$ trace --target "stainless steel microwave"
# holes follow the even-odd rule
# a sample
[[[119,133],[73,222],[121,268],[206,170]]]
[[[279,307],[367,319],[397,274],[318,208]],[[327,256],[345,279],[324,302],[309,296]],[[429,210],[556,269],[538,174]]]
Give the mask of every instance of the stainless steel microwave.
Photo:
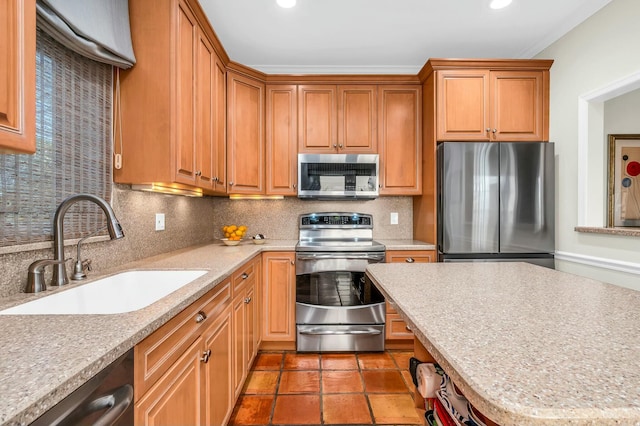
[[[328,199],[373,199],[379,196],[379,156],[375,154],[298,154],[298,198]]]

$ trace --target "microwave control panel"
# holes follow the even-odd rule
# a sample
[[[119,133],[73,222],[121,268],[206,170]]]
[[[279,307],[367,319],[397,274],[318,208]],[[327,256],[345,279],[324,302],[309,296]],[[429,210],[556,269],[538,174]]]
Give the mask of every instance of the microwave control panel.
[[[313,213],[309,214],[300,215],[300,227],[354,227],[373,228],[372,216],[368,214],[352,213]]]

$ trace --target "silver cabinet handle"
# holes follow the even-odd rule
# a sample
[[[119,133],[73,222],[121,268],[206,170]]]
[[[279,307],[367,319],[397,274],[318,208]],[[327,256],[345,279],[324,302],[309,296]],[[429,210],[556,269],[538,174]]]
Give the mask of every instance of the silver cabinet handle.
[[[203,355],[200,359],[203,363],[207,363],[210,358],[211,354],[211,350],[209,349],[205,351],[203,351]]]
[[[493,134],[494,132],[494,135],[497,131],[497,130],[495,127],[492,131]]]
[[[486,127],[486,132],[490,132],[491,130],[492,129],[488,127],[487,129]]]
[[[245,303],[245,304],[249,304],[250,303],[252,299],[251,297],[248,297],[244,299]]]
[[[411,257],[409,257],[405,259],[405,262],[408,263],[414,263],[415,261],[416,260]]]
[[[333,146],[333,148],[337,148],[337,144],[334,143]]]
[[[196,323],[200,323],[204,321],[207,317],[205,313],[203,311],[199,311],[196,316],[195,319]]]
[[[241,276],[243,280],[245,280],[250,276],[246,273],[243,273]]]
[[[202,173],[201,171],[196,171],[195,175],[199,177],[203,174]]]
[[[233,186],[234,184],[234,182],[229,182],[229,186]]]

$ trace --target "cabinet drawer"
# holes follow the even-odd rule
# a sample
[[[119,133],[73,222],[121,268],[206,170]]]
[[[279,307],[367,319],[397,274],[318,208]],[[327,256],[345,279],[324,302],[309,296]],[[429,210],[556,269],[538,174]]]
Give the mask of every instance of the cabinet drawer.
[[[388,250],[386,253],[386,262],[389,263],[403,262],[410,263],[430,263],[435,261],[435,251],[429,250],[414,250],[408,251],[398,250],[392,251]]]
[[[413,334],[403,319],[397,313],[393,314],[386,314],[386,339],[390,340],[397,339],[413,339]]]
[[[233,297],[243,290],[246,283],[250,282],[255,279],[256,272],[255,269],[255,265],[256,263],[254,258],[239,268],[234,272],[232,277],[233,287]]]
[[[152,386],[198,337],[201,330],[214,320],[216,315],[220,312],[230,303],[231,295],[230,279],[219,284],[191,305],[185,309],[137,345],[134,350],[135,367],[134,372],[134,397],[136,401]]]

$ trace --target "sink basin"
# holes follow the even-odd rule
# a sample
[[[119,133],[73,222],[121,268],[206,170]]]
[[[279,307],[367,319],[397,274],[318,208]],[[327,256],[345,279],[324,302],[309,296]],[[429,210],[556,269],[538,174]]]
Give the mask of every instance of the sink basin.
[[[119,273],[76,287],[0,311],[0,315],[41,315],[64,314],[115,314],[139,310],[153,303],[207,273],[205,270],[137,270]]]

